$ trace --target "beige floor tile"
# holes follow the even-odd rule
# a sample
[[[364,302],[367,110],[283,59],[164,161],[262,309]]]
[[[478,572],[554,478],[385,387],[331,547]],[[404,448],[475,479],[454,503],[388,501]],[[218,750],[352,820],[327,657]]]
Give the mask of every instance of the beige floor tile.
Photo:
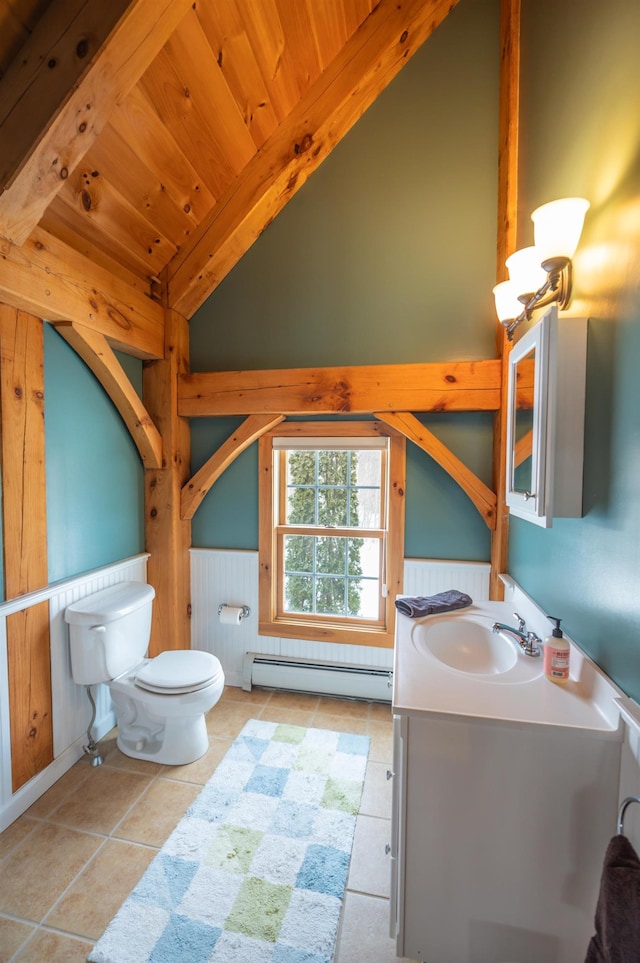
[[[161,764],[148,760],[142,760],[131,757],[123,753],[116,745],[117,730],[114,729],[100,741],[99,748],[105,764],[113,768],[117,768],[146,775],[154,775],[160,772],[164,768]]]
[[[244,691],[241,687],[226,685],[220,701],[228,701],[264,705],[269,702],[272,694],[271,690],[265,690],[253,687],[250,691]]]
[[[216,739],[210,737],[210,745],[204,756],[192,763],[181,766],[169,766],[163,767],[163,775],[169,778],[181,781],[193,783],[203,786],[208,782],[219,763],[225,755],[232,743],[232,739]]]
[[[319,701],[318,711],[323,714],[332,714],[338,716],[368,720],[370,716],[370,703],[363,701],[335,698],[334,697],[322,696]]]
[[[182,817],[189,806],[201,792],[202,786],[167,779],[159,777],[147,790],[113,832],[114,837],[160,848]]]
[[[76,880],[60,902],[46,918],[46,925],[68,932],[80,935],[95,941],[100,937],[119,908],[141,877],[156,854],[153,849],[117,840],[109,840]]]
[[[0,917],[0,963],[7,963],[13,956],[35,929],[35,927],[18,921]]]
[[[39,822],[24,815],[12,823],[9,827],[0,834],[0,860],[8,855],[15,846],[25,838],[39,825]]]
[[[356,893],[347,892],[345,902],[336,958],[336,963],[410,963],[396,956],[395,941],[389,938],[389,900]]]
[[[92,948],[93,943],[60,934],[41,930],[35,936],[16,958],[16,963],[59,963],[85,963],[88,954]]]
[[[260,705],[238,703],[229,701],[225,702],[219,701],[217,705],[207,714],[206,719],[207,730],[211,738],[234,740],[249,719],[259,716],[263,710]]]
[[[390,842],[391,830],[390,820],[358,815],[352,851],[347,888],[361,893],[388,898],[390,890],[390,862],[384,847]]]
[[[64,801],[49,817],[50,821],[90,832],[109,834],[127,813],[150,783],[152,776],[121,770],[105,764],[91,770],[91,776],[82,785],[82,791]]]
[[[40,922],[103,842],[100,837],[49,824],[42,824],[15,848],[3,862],[0,883],[0,911],[26,919]]]
[[[260,714],[260,719],[273,722],[304,727],[316,725],[315,720],[316,715],[313,710],[291,709],[269,703]]]
[[[268,705],[268,709],[279,708],[312,712],[317,709],[319,701],[319,697],[311,694],[282,691],[272,691]]]
[[[368,760],[364,786],[359,812],[365,815],[387,818],[391,818],[392,782],[386,777],[390,767],[387,764]]]
[[[68,797],[78,793],[82,784],[90,777],[92,768],[87,760],[81,759],[73,766],[27,810],[27,815],[37,818],[46,818]]]
[[[369,759],[380,762],[391,764],[393,756],[393,732],[392,725],[376,721],[369,723],[369,734],[371,742],[370,747]]]
[[[384,722],[392,724],[393,718],[391,703],[372,703],[371,706],[370,720],[375,721]]]

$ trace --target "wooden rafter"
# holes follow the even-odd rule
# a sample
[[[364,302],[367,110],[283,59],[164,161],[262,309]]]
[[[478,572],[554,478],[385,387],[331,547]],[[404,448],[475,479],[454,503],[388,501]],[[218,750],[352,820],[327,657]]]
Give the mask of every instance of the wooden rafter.
[[[142,402],[103,335],[77,323],[64,322],[56,325],[56,329],[84,361],[99,381],[120,413],[136,445],[145,468],[161,468],[163,464],[162,439],[157,429]]]
[[[239,427],[216,451],[182,489],[181,504],[181,518],[191,519],[207,493],[218,478],[241,453],[262,435],[284,420],[284,415],[254,415],[248,417]]]
[[[0,155],[3,159],[0,181],[3,187],[10,185],[0,197],[0,235],[21,245],[26,240],[65,181],[100,133],[115,105],[127,94],[160,50],[191,5],[191,0],[91,0],[84,3],[54,0],[0,84]]]
[[[292,369],[199,373],[182,376],[179,383],[179,413],[186,418],[216,415],[242,415],[264,413],[303,414],[368,413],[375,411],[444,411],[497,410],[500,403],[501,364],[499,360],[486,361]]]
[[[35,315],[52,322],[69,320],[103,334],[115,348],[144,359],[162,358],[164,354],[164,312],[162,306],[152,300],[141,288],[116,276],[41,229],[37,229],[22,247],[0,239],[0,301],[21,310],[28,310]]]
[[[488,527],[494,531],[496,523],[496,495],[473,473],[410,412],[377,412],[375,417],[397,430],[427,453],[452,477],[468,496],[479,511]]]
[[[454,7],[459,0],[379,0],[370,14],[291,113],[287,124],[277,130],[244,169],[236,181],[169,265],[169,305],[190,318],[277,214],[346,134],[375,99]]]

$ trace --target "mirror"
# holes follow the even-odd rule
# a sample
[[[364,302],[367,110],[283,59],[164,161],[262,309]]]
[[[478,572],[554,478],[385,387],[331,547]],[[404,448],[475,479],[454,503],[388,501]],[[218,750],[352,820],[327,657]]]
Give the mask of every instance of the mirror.
[[[582,515],[582,481],[587,330],[587,320],[583,318],[558,318],[557,308],[552,307],[516,342],[509,355],[506,467],[506,503],[511,513],[545,527],[551,526],[553,517],[576,518]]]

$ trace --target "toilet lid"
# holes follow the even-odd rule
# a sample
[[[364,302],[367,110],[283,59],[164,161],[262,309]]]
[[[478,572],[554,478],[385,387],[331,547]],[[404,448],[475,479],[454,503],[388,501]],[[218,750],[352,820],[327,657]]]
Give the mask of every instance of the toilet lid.
[[[175,694],[196,691],[207,686],[220,677],[222,670],[219,660],[209,653],[197,650],[177,650],[163,652],[140,668],[135,677],[136,684],[149,691]]]

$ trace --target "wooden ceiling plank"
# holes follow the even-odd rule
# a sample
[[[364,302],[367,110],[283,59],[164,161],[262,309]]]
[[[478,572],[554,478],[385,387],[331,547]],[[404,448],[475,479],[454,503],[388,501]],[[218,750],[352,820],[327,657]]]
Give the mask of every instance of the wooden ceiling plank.
[[[184,417],[278,413],[289,415],[301,414],[368,413],[375,411],[496,411],[500,403],[501,365],[499,360],[480,361],[316,368],[194,373],[181,375],[178,397],[178,411]]]
[[[179,72],[184,88],[189,91],[189,98],[197,107],[203,123],[214,135],[226,159],[228,165],[235,174],[242,169],[255,153],[255,143],[246,125],[243,113],[230,90],[206,35],[196,14],[192,11],[182,22],[167,44],[167,49],[179,66]]]
[[[236,0],[237,6],[275,111],[280,121],[288,117],[292,109],[300,101],[300,91],[296,82],[291,53],[287,48],[284,33],[275,0],[261,0],[260,5],[251,0]]]
[[[12,0],[0,0],[0,78],[4,76],[7,70],[28,38],[35,25],[48,5],[49,0],[21,0],[17,10]]]
[[[199,223],[216,201],[206,185],[188,159],[177,141],[165,126],[138,84],[111,114],[110,124],[129,145],[176,203],[195,224]]]
[[[140,87],[173,137],[177,140],[216,201],[235,180],[236,173],[218,143],[213,132],[207,129],[198,104],[193,101],[181,78],[176,64],[165,47],[141,79]]]
[[[406,4],[397,5],[391,0],[382,0],[294,110],[286,127],[279,128],[244,170],[189,241],[168,266],[170,306],[190,318],[271,221],[324,159],[456,4],[457,0],[407,0]]]
[[[316,8],[313,15],[309,6],[303,3],[292,4],[287,0],[276,0],[285,38],[287,49],[294,51],[293,68],[296,84],[302,96],[318,78],[323,68],[314,35],[314,26],[316,19],[324,20],[325,12],[324,8],[320,11]]]
[[[137,448],[145,468],[159,469],[163,467],[162,439],[148,412],[104,336],[84,325],[68,321],[55,324],[56,329],[88,366],[102,386],[122,417]]]
[[[258,149],[276,129],[279,122],[250,43],[234,2],[230,1],[223,4],[199,4],[195,10],[218,63]]]
[[[118,194],[129,205],[118,216],[125,224],[129,218],[129,211],[134,210],[147,225],[145,236],[154,242],[158,235],[166,240],[168,246],[161,251],[155,250],[154,254],[164,257],[171,256],[196,225],[193,215],[183,210],[166,190],[163,183],[146,166],[143,160],[128,142],[123,140],[111,125],[107,125],[93,147],[69,179],[62,192],[69,197],[71,192],[81,213],[85,213],[85,205],[89,204],[96,189],[100,191],[100,184],[116,185]],[[158,274],[163,265],[157,264],[155,269]],[[89,188],[85,187],[85,180],[89,180]],[[126,177],[122,177],[122,170],[126,170]]]
[[[112,347],[143,359],[152,360],[164,357],[164,309],[142,292],[91,261],[38,227],[22,248],[7,241],[0,241],[0,301],[49,321],[75,320],[105,335]]]
[[[190,0],[132,0],[108,36],[98,36],[98,50],[88,67],[72,86],[57,91],[58,108],[52,121],[50,109],[45,121],[38,120],[21,139],[22,156],[18,166],[19,172],[8,189],[0,197],[0,235],[18,244],[24,243],[70,172],[74,170],[105,124],[114,105],[127,94],[167,40],[190,6]],[[39,89],[44,100],[51,103],[46,91],[51,81],[46,61],[29,88],[30,97],[37,97]],[[78,37],[70,27],[64,39],[68,56],[73,56],[88,37]],[[103,23],[99,10],[110,5],[100,0],[87,0],[87,9],[92,12],[89,22]],[[34,43],[39,46],[40,36],[36,28]],[[65,0],[55,0],[55,6],[64,5]],[[122,9],[123,0],[119,0],[118,8]],[[89,44],[91,53],[97,48]]]
[[[82,164],[69,177],[63,189],[55,200],[53,204],[65,204],[75,211],[79,235],[89,237],[98,232],[101,246],[113,252],[116,258],[126,264],[134,262],[144,266],[147,276],[159,276],[165,264],[176,251],[177,246],[170,241],[118,192],[111,182],[100,176],[96,176]]]
[[[312,0],[305,0],[305,4],[311,14],[314,38],[319,54],[323,68],[327,66],[339,52],[350,34],[348,31],[343,0],[325,0],[322,6],[322,11],[319,15],[317,4]]]

